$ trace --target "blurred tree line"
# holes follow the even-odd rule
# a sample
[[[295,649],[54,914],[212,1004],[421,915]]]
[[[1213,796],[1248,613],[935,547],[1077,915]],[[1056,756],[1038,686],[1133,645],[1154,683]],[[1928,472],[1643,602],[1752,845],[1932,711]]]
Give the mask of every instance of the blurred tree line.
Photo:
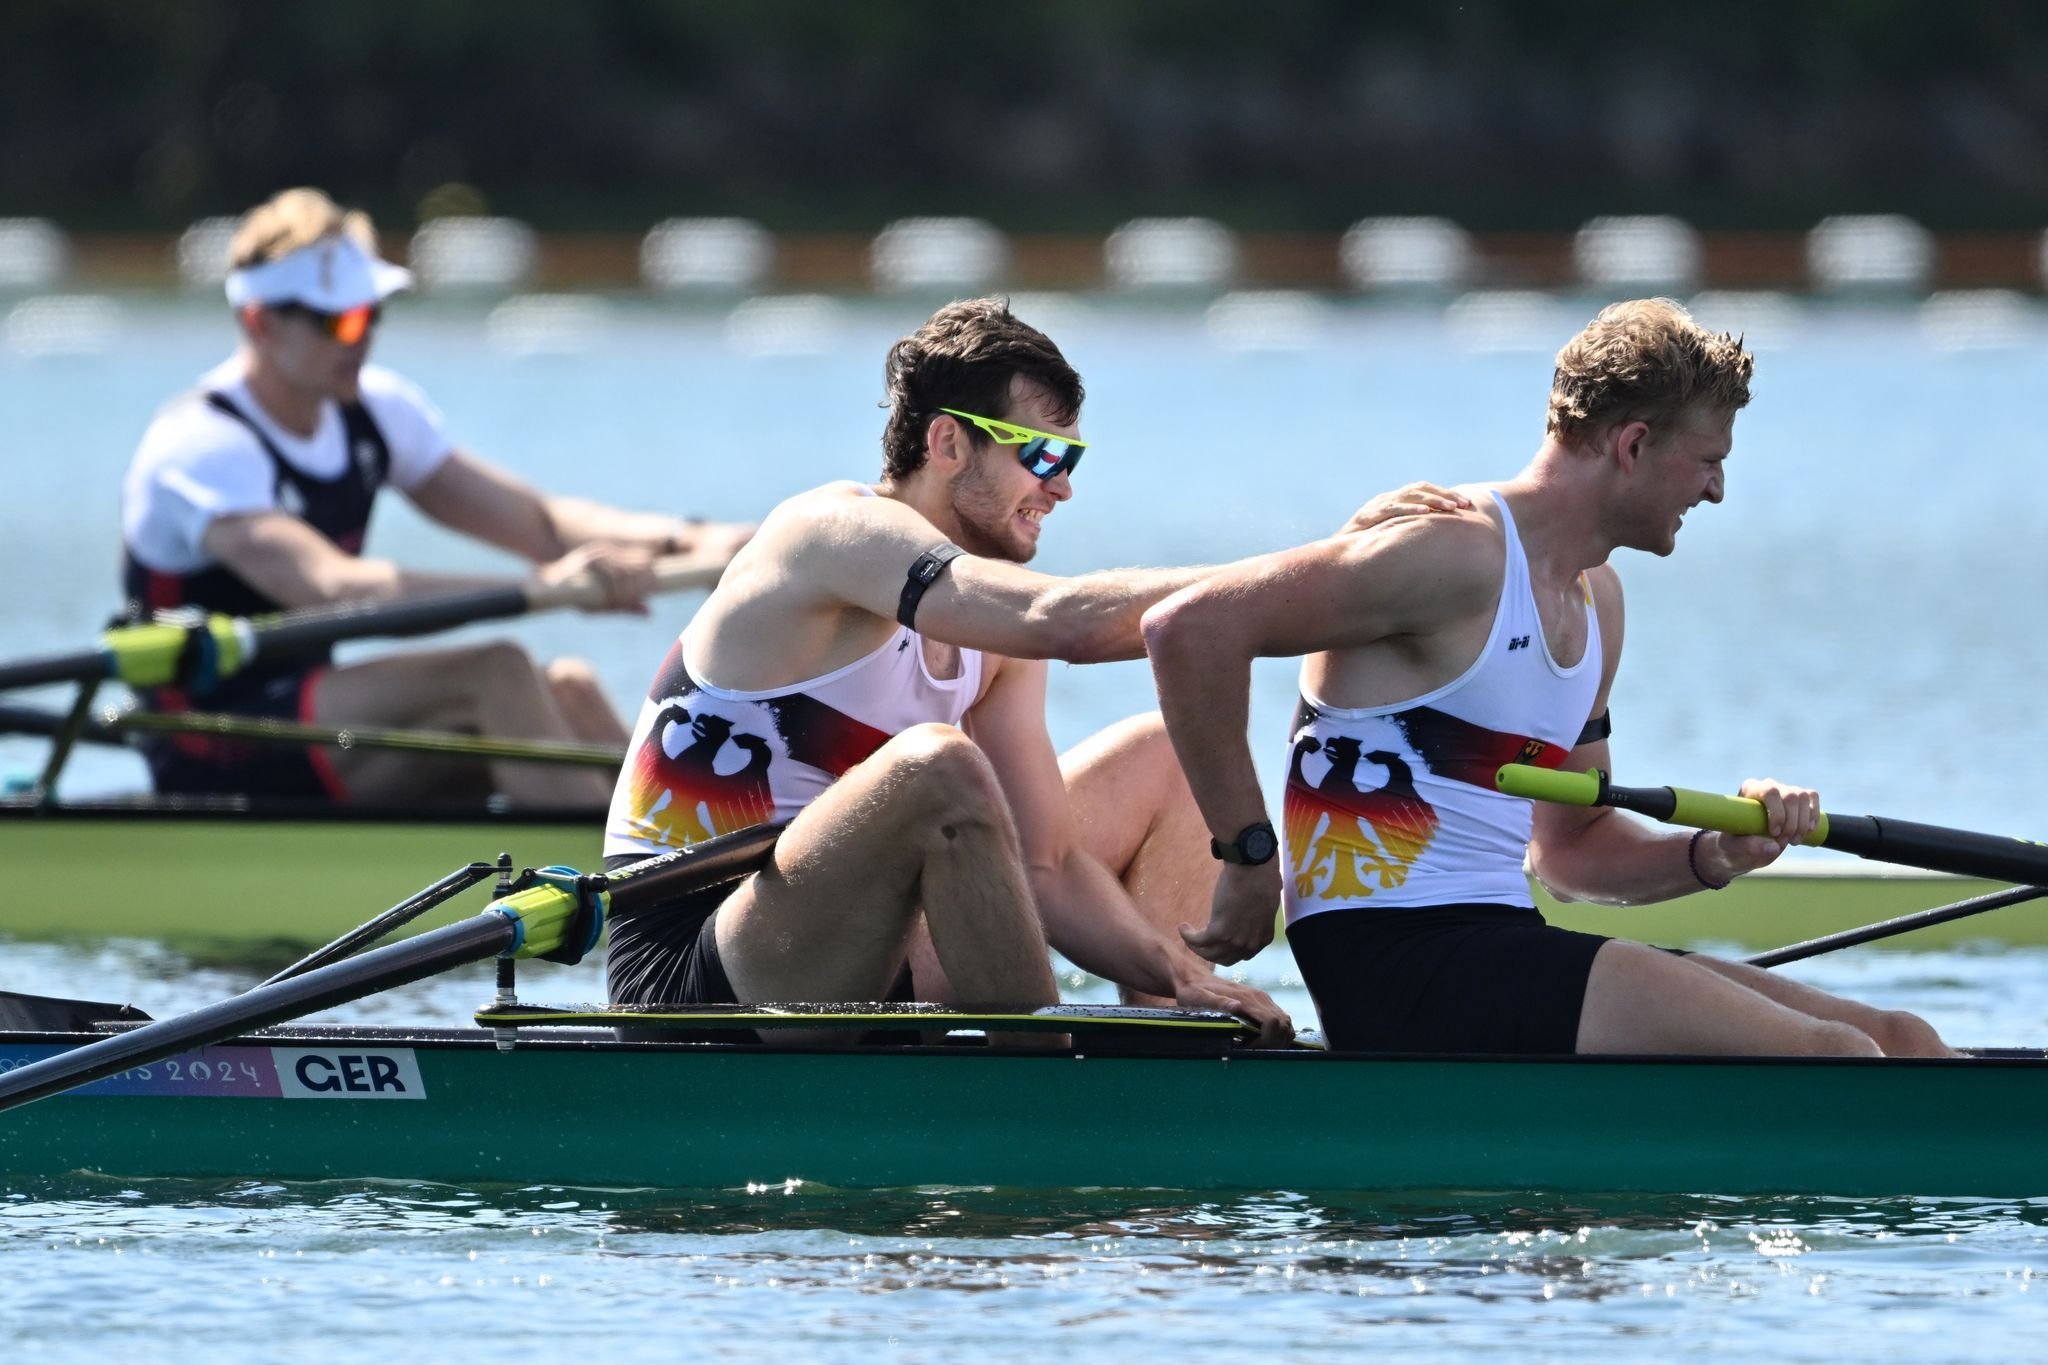
[[[1706,228],[1805,228],[1827,212],[1902,211],[1940,228],[2031,229],[2048,221],[2048,3],[2026,0],[1722,0],[1704,5],[1420,0],[1037,0],[984,4],[939,0],[377,0],[301,5],[236,0],[9,0],[0,7],[0,215],[47,215],[74,229],[174,229],[201,215],[236,212],[285,184],[317,183],[402,229],[436,205],[511,213],[546,229],[637,229],[670,214],[747,214],[783,231],[866,230],[911,213],[976,214],[1012,231],[1099,231],[1136,214],[1208,213],[1245,230],[1337,230],[1365,213],[1441,213],[1479,229],[1569,229],[1594,213],[1675,212]]]

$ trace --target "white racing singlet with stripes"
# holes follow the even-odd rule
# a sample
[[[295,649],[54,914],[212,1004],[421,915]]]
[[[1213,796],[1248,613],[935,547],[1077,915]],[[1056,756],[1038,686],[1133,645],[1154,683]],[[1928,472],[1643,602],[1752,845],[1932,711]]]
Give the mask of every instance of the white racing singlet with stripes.
[[[691,662],[687,629],[664,660],[636,722],[607,818],[604,854],[658,854],[771,820],[789,819],[894,735],[919,723],[958,724],[979,693],[982,654],[962,649],[957,677],[936,679],[925,662],[922,637],[900,625],[883,645],[863,658],[817,678],[768,691],[739,691],[713,686]]]
[[[1583,575],[1588,646],[1577,665],[1561,668],[1549,653],[1516,525],[1504,499],[1496,492],[1505,536],[1505,566],[1500,601],[1486,642],[1476,661],[1451,683],[1410,701],[1368,709],[1331,708],[1304,691],[1291,736],[1284,801],[1287,872],[1283,898],[1288,922],[1328,910],[1479,903],[1523,907],[1534,905],[1522,865],[1532,831],[1531,804],[1495,790],[1497,767],[1511,761],[1558,768],[1579,740],[1602,677],[1602,645],[1595,608]]]

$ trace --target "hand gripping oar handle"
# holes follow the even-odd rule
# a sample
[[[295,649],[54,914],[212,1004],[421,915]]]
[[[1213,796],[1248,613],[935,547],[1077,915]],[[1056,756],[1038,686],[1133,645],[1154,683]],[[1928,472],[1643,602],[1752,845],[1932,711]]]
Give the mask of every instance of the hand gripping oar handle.
[[[1871,859],[1966,876],[2024,884],[2048,884],[2048,846],[2011,838],[1923,824],[1890,817],[1823,815],[1803,842]],[[1767,831],[1767,816],[1760,801],[1669,787],[1637,788],[1612,786],[1605,773],[1595,769],[1580,774],[1508,763],[1497,773],[1496,786],[1507,795],[1579,806],[1610,806],[1667,822],[1740,835],[1761,835]]]
[[[103,634],[99,648],[0,666],[0,690],[114,678],[136,688],[227,677],[259,656],[273,661],[315,653],[341,641],[376,636],[403,637],[564,607],[602,608],[608,598],[601,578],[587,572],[559,584],[520,583],[406,600],[352,602],[258,618],[211,617],[194,624],[153,623],[114,627]],[[723,565],[700,556],[679,554],[655,562],[656,592],[681,591],[715,585]]]
[[[1495,781],[1499,790],[1508,795],[1556,803],[1591,807],[1605,806],[1628,810],[1657,820],[1740,835],[1761,835],[1767,832],[1767,817],[1763,804],[1750,798],[1729,797],[1671,787],[1627,788],[1613,786],[1604,771],[1570,772],[1509,763],[1500,768]],[[1802,843],[1825,845],[1830,819],[1823,813],[1814,831]]]
[[[594,573],[587,571],[559,584],[526,586],[527,611],[564,608],[597,609],[608,604],[604,582]],[[657,594],[709,588],[717,584],[725,562],[694,554],[680,554],[657,559],[651,567]]]

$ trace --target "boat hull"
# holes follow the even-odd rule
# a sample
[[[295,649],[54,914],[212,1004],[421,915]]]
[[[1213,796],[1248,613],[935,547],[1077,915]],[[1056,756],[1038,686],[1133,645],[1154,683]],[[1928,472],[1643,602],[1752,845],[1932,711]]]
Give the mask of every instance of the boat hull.
[[[480,1031],[324,1030],[265,1033],[0,1114],[0,1189],[81,1170],[119,1177],[392,1178],[443,1182],[719,1188],[799,1180],[852,1188],[946,1185],[1334,1190],[1458,1190],[2029,1197],[2048,1193],[2034,1139],[2048,1124],[2048,1066],[2038,1054],[1953,1061],[1413,1058],[1242,1051],[1224,1055],[1027,1055],[967,1046],[825,1051],[732,1045],[624,1045],[590,1038],[525,1042],[503,1053]],[[21,1065],[78,1038],[0,1034],[0,1069]]]

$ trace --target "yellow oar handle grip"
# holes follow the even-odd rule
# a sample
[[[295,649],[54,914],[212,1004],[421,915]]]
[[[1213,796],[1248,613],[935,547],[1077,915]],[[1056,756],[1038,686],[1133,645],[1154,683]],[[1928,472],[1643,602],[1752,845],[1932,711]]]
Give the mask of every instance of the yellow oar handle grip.
[[[1764,804],[1754,799],[1721,795],[1680,788],[1669,788],[1674,800],[1671,814],[1662,818],[1676,824],[1739,835],[1765,835],[1768,831],[1768,819]],[[1800,843],[1817,846],[1824,843],[1828,834],[1828,816],[1821,812],[1813,829]]]
[[[1672,823],[1740,835],[1764,835],[1769,823],[1764,805],[1757,800],[1670,787],[1626,788],[1611,786],[1601,771],[1569,772],[1510,763],[1499,768],[1495,784],[1505,795],[1579,806],[1613,806]],[[1824,845],[1829,833],[1828,817],[1823,813],[1803,844]]]
[[[1521,764],[1506,764],[1496,774],[1496,786],[1506,795],[1561,804],[1588,806],[1599,805],[1604,784],[1602,774],[1596,769],[1576,773]]]

